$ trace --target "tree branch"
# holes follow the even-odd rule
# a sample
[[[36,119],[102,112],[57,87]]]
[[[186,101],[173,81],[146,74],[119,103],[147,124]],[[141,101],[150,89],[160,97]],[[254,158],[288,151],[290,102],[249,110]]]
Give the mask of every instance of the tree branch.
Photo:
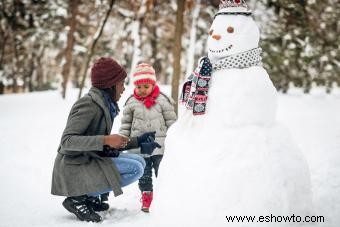
[[[112,10],[115,0],[111,0],[110,3],[110,5],[105,17],[99,31],[95,37],[90,50],[87,57],[86,64],[84,68],[81,82],[80,87],[79,93],[78,95],[78,99],[80,99],[84,85],[86,77],[88,66],[89,68],[89,64],[94,53],[94,50],[98,41],[101,36],[104,29],[106,23]]]

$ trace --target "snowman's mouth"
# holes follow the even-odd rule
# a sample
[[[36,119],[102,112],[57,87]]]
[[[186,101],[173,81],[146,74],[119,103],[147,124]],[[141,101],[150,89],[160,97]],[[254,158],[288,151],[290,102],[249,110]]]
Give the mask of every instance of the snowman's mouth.
[[[219,50],[215,50],[209,49],[210,52],[215,53],[221,53],[227,51],[228,51],[234,46],[231,44],[227,47]]]

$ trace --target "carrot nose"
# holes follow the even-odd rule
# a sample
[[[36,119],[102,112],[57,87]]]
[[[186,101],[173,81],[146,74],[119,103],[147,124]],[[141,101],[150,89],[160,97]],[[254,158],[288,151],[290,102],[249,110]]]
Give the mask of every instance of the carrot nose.
[[[217,34],[213,35],[212,34],[212,38],[214,38],[216,40],[220,40],[221,39],[221,35],[215,35]]]

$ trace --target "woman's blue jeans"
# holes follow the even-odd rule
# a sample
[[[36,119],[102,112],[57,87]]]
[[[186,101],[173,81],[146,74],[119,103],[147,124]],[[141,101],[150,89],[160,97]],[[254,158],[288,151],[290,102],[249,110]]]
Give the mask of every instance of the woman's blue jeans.
[[[144,158],[137,154],[132,154],[122,153],[116,158],[112,158],[113,163],[114,163],[118,170],[121,176],[121,183],[120,181],[121,187],[122,187],[126,186],[136,181],[143,175],[145,166],[146,164]],[[112,190],[113,189],[109,188],[100,191],[87,194],[89,196],[96,196],[112,191]]]

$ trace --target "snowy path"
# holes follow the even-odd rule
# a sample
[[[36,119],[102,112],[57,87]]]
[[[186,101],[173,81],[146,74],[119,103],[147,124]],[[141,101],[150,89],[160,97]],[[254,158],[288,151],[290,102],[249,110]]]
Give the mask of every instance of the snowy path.
[[[70,108],[76,98],[76,93],[66,101],[62,100],[57,92],[51,91],[29,94],[0,96],[0,140],[1,146],[0,173],[1,185],[0,192],[2,196],[0,207],[0,227],[31,226],[87,226],[96,224],[79,222],[71,215],[66,212],[61,205],[63,198],[50,195],[50,186],[52,167],[60,137]],[[320,225],[326,227],[335,227],[340,225],[340,95],[325,95],[321,93],[310,95],[291,94],[291,95],[279,95],[279,102],[278,119],[288,126],[300,147],[306,156],[311,169],[312,183],[317,214],[325,216],[326,223]],[[141,227],[146,226],[147,214],[139,212],[139,193],[135,184],[124,189],[125,194],[117,198],[110,197],[111,210],[104,214],[105,220],[101,225],[108,226],[133,227],[137,225]],[[120,120],[116,119],[113,132],[118,128]]]

